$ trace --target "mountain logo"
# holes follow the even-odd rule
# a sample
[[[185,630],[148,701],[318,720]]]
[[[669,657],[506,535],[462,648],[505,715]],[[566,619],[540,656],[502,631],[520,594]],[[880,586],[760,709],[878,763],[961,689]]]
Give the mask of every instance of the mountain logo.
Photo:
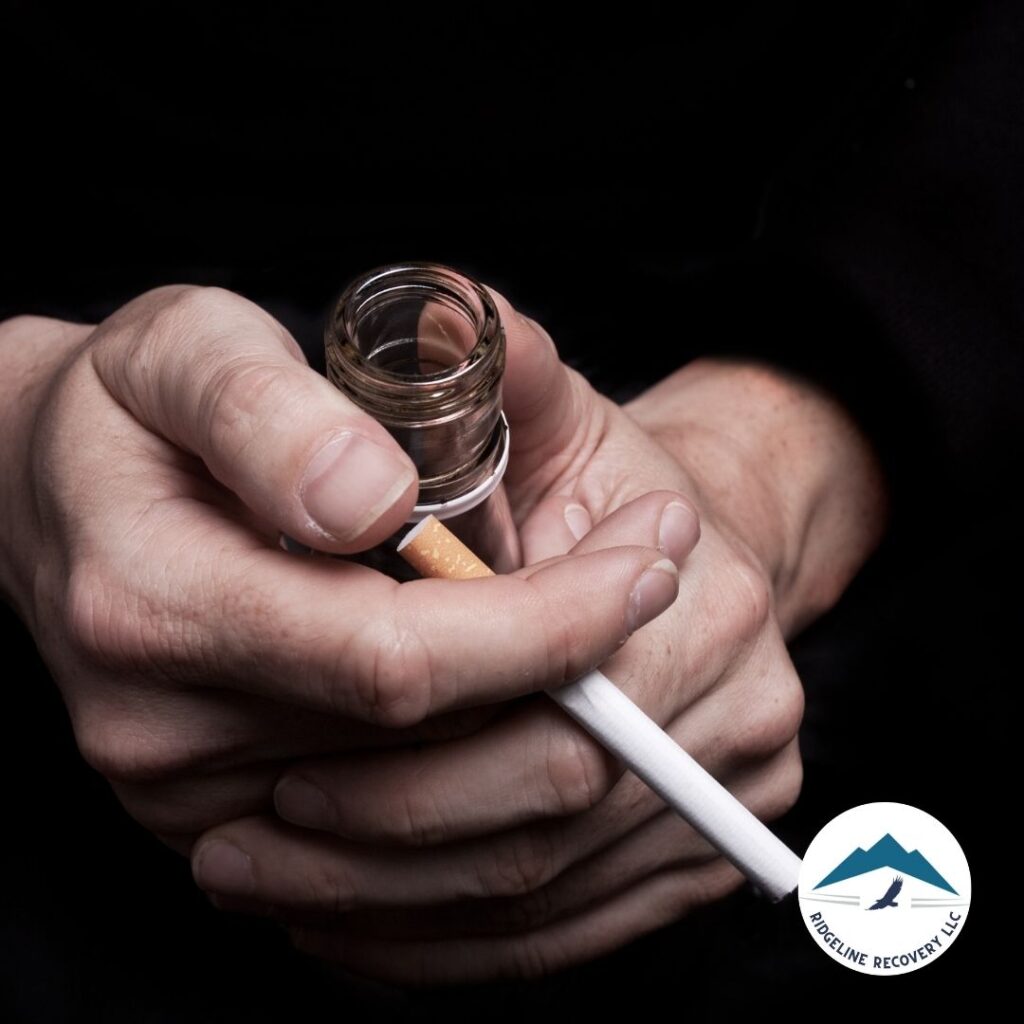
[[[880,975],[908,973],[932,962],[960,935],[970,904],[971,880],[966,858],[955,837],[936,819],[920,809],[897,803],[872,803],[848,810],[828,823],[810,844],[802,865],[799,889],[800,912],[813,939],[826,953],[845,966],[862,973]]]
[[[918,850],[907,851],[888,832],[866,851],[859,847],[851,853],[814,887],[817,889],[855,877],[881,867],[890,868],[934,885],[956,895],[956,891]]]

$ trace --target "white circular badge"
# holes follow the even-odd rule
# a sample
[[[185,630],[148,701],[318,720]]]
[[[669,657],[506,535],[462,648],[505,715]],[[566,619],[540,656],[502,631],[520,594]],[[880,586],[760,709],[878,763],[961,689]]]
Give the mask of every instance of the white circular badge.
[[[862,973],[877,975],[905,974],[932,963],[958,938],[963,929],[970,905],[971,881],[967,861],[954,835],[934,817],[908,804],[879,802],[854,807],[835,818],[818,833],[804,856],[798,892],[801,915],[815,943],[840,964]]]

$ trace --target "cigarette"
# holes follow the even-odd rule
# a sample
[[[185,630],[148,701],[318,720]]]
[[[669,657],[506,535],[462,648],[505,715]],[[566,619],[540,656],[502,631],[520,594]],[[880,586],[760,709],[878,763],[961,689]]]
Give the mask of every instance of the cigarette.
[[[801,860],[598,669],[580,679],[546,692],[577,722],[630,769],[749,879],[756,888],[776,902],[797,888]],[[451,579],[473,579],[495,574],[434,516],[429,516],[409,531],[398,547],[399,554],[424,576]]]

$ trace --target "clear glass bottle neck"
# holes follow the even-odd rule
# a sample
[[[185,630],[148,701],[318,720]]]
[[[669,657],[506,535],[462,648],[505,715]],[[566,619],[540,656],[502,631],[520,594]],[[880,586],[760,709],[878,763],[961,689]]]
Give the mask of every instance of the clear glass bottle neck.
[[[411,457],[420,474],[420,505],[449,501],[474,489],[495,472],[502,451],[501,382],[505,361],[505,338],[494,302],[484,288],[458,272],[434,263],[408,263],[375,270],[355,280],[337,301],[324,333],[328,378],[354,402],[383,424]]]

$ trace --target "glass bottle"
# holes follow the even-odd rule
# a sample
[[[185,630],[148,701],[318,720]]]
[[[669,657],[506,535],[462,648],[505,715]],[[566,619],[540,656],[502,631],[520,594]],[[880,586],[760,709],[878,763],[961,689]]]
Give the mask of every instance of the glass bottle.
[[[411,458],[420,476],[419,495],[409,526],[433,513],[497,572],[509,572],[521,566],[520,544],[502,479],[509,456],[509,431],[501,409],[501,385],[505,362],[505,337],[496,306],[486,290],[466,276],[439,264],[412,262],[380,268],[362,275],[347,287],[332,310],[325,331],[327,377],[350,399],[382,424]],[[407,528],[359,559],[401,580],[415,575],[394,551]]]

